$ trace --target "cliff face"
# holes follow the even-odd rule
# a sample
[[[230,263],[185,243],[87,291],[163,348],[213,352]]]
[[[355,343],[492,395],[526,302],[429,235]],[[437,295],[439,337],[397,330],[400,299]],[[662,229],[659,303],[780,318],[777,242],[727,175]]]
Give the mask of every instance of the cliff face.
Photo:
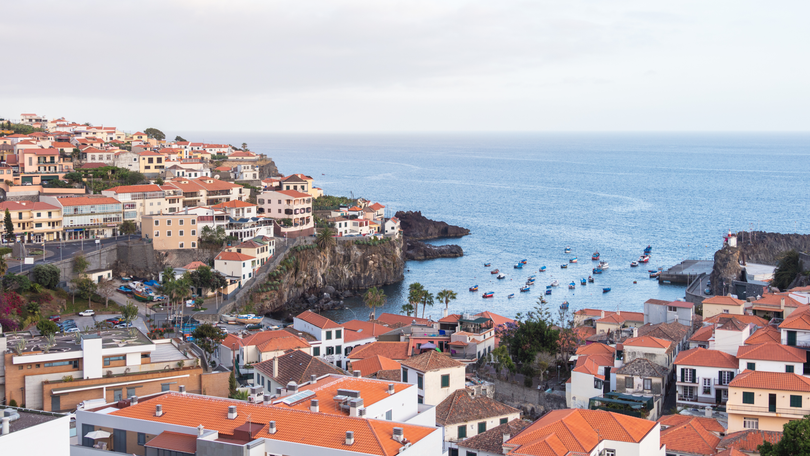
[[[456,226],[450,225],[445,222],[431,220],[423,216],[421,211],[398,211],[394,216],[400,220],[400,225],[406,238],[417,240],[432,239],[452,237],[462,237],[471,233],[468,229]]]
[[[336,290],[360,290],[375,286],[389,285],[404,279],[403,239],[399,237],[376,245],[357,244],[353,241],[338,241],[336,245],[325,251],[315,248],[306,248],[296,251],[290,251],[277,269],[275,275],[271,273],[266,284],[256,285],[257,294],[252,298],[258,305],[258,311],[264,313],[280,310],[288,303],[296,300],[305,295],[323,296],[324,293],[337,296]],[[275,283],[277,290],[261,291],[271,284]]]
[[[420,241],[408,239],[406,243],[405,260],[426,260],[440,258],[453,258],[463,256],[463,249],[457,245],[446,245],[436,246],[424,243]]]
[[[738,248],[733,248],[725,245],[724,248],[716,252],[714,256],[714,263],[712,272],[710,276],[712,295],[723,295],[723,283],[726,282],[730,283],[733,280],[740,280],[742,275],[742,268],[740,265],[741,253]]]

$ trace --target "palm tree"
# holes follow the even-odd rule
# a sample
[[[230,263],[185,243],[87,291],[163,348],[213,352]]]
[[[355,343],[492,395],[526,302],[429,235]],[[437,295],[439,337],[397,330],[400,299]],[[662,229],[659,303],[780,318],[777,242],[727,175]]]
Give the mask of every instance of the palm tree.
[[[418,310],[418,305],[422,299],[422,295],[425,291],[423,286],[417,282],[413,282],[409,287],[408,304],[404,305],[402,310],[406,313],[407,316],[411,316],[411,312],[413,312],[415,317]]]
[[[427,306],[433,306],[434,302],[434,295],[425,289],[422,294],[421,301],[421,302],[423,306],[423,311],[422,318],[424,318],[425,312]]]
[[[325,250],[327,249],[336,243],[334,236],[333,238],[334,233],[331,228],[326,227],[319,230],[316,239],[316,244],[320,250]]]
[[[444,289],[437,293],[436,298],[441,302],[442,300],[445,304],[446,308],[447,311],[449,307],[449,301],[457,299],[457,295],[453,290]]]
[[[363,299],[366,304],[372,311],[372,320],[376,319],[376,308],[384,305],[387,300],[387,297],[384,292],[376,287],[370,287],[366,292],[363,297]]]

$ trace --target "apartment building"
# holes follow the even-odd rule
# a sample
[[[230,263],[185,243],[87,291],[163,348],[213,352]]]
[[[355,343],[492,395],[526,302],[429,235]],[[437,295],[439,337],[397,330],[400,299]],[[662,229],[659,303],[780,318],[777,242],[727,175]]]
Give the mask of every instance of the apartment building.
[[[52,345],[45,337],[24,333],[6,334],[0,337],[0,345],[3,349],[4,376],[3,382],[5,401],[13,400],[29,408],[50,411],[65,411],[74,409],[84,401],[101,400],[105,402],[113,402],[138,394],[148,394],[176,389],[178,385],[185,385],[188,390],[219,396],[227,395],[227,372],[206,374],[189,346],[176,339],[152,340],[136,329],[111,329],[98,332],[57,335]]]
[[[281,236],[291,238],[314,235],[314,219],[312,215],[312,197],[308,193],[292,190],[270,190],[261,192],[257,200],[259,204],[259,213],[276,220],[279,224],[281,231]]]
[[[675,361],[677,380],[677,404],[687,407],[691,407],[708,404],[715,405],[722,405],[728,401],[729,385],[737,373],[738,359],[734,356],[722,351],[697,348],[680,352]]]
[[[240,286],[243,282],[251,279],[257,266],[257,261],[255,257],[240,253],[223,251],[219,253],[215,258],[214,268],[228,278],[239,282]]]
[[[17,156],[20,175],[14,178],[15,184],[38,184],[42,182],[57,179],[61,179],[64,174],[73,171],[73,164],[72,159],[69,155],[60,153],[57,149],[51,148],[38,148],[24,149],[20,150]]]
[[[465,369],[466,365],[434,350],[430,350],[423,353],[401,361],[402,369],[402,382],[417,385],[419,403],[431,405],[437,405],[457,390],[465,387]]]
[[[4,214],[7,209],[10,214],[17,240],[21,241],[39,243],[45,241],[59,240],[62,232],[62,213],[60,208],[54,205],[41,202],[17,201],[5,201],[0,204],[0,213]],[[7,242],[5,235],[5,224],[0,224],[0,230],[3,234],[2,239]]]
[[[162,173],[165,168],[164,159],[165,161],[165,156],[155,152],[145,151],[139,153],[139,172],[148,177],[156,177]]]
[[[309,334],[316,339],[309,342],[312,347],[312,355],[317,357],[320,356],[326,361],[340,368],[345,368],[345,356],[343,351],[344,339],[344,328],[337,323],[323,316],[307,310],[294,317],[293,322],[293,328],[297,331]]]
[[[183,193],[183,207],[188,207],[211,206],[224,202],[245,199],[250,192],[244,190],[241,186],[208,177],[195,179],[176,179],[166,183],[166,186],[172,186],[180,189]]]
[[[123,217],[125,221],[134,221],[140,228],[142,217],[146,215],[156,215],[164,212],[176,212],[180,205],[179,197],[175,198],[175,204],[170,205],[165,191],[161,186],[153,184],[146,184],[144,185],[122,186],[115,187],[102,191],[101,194],[115,199],[119,201],[123,204]],[[168,211],[170,206],[174,207],[174,211]]]
[[[751,429],[770,431],[782,431],[785,424],[793,420],[801,419],[810,413],[810,378],[794,373],[765,372],[746,370],[734,378],[729,385],[729,399],[726,406],[728,414],[728,433]]]
[[[436,424],[444,428],[444,438],[446,442],[457,442],[473,436],[479,435],[495,427],[520,418],[521,412],[517,409],[489,398],[485,395],[474,395],[470,389],[462,388],[454,392],[436,406]]]
[[[258,363],[271,359],[289,350],[299,350],[310,355],[311,348],[306,339],[286,330],[274,330],[272,331],[261,331],[242,337],[235,334],[228,334],[224,340],[220,343],[218,356],[222,365],[232,367],[234,360],[241,369],[246,365]]]
[[[226,251],[231,252],[242,253],[256,258],[256,269],[260,268],[264,264],[271,259],[275,251],[275,241],[271,238],[260,238],[256,240],[247,240],[236,245],[226,248]]]
[[[40,196],[41,201],[57,207],[61,209],[63,219],[62,224],[64,230],[63,239],[68,240],[103,238],[114,236],[118,234],[118,227],[123,221],[123,208],[122,203],[112,197],[98,196],[60,197]]]
[[[155,215],[147,215],[142,217],[142,227],[141,232],[143,239],[151,239],[154,249],[158,251],[186,249],[196,249],[199,235],[197,224],[196,216],[192,214],[176,213],[171,214]]]

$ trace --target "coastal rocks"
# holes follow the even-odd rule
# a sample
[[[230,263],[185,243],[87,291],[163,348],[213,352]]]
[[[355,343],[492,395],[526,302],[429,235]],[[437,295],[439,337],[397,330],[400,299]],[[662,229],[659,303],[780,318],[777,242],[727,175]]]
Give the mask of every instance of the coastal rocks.
[[[445,245],[437,246],[426,244],[420,241],[408,239],[406,242],[405,260],[426,260],[440,258],[454,258],[463,256],[463,251],[461,247],[457,245]]]
[[[456,226],[450,225],[445,222],[431,220],[423,216],[421,211],[398,211],[394,216],[400,220],[400,225],[406,238],[417,240],[460,237],[470,234],[468,229]]]
[[[717,295],[724,295],[724,291],[728,292],[731,281],[738,280],[742,277],[743,269],[740,264],[741,254],[739,248],[730,247],[726,245],[723,249],[717,251],[714,256],[714,264],[712,272],[710,276],[712,294]]]

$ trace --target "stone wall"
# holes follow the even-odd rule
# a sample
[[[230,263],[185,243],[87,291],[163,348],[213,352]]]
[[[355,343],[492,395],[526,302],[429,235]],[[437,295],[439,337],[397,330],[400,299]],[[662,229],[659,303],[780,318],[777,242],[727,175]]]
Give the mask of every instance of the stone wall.
[[[564,394],[547,393],[543,390],[536,387],[530,388],[526,387],[522,384],[508,382],[495,378],[490,380],[494,386],[494,399],[511,406],[521,409],[524,414],[534,418],[541,416],[549,411],[566,408],[566,400]]]

